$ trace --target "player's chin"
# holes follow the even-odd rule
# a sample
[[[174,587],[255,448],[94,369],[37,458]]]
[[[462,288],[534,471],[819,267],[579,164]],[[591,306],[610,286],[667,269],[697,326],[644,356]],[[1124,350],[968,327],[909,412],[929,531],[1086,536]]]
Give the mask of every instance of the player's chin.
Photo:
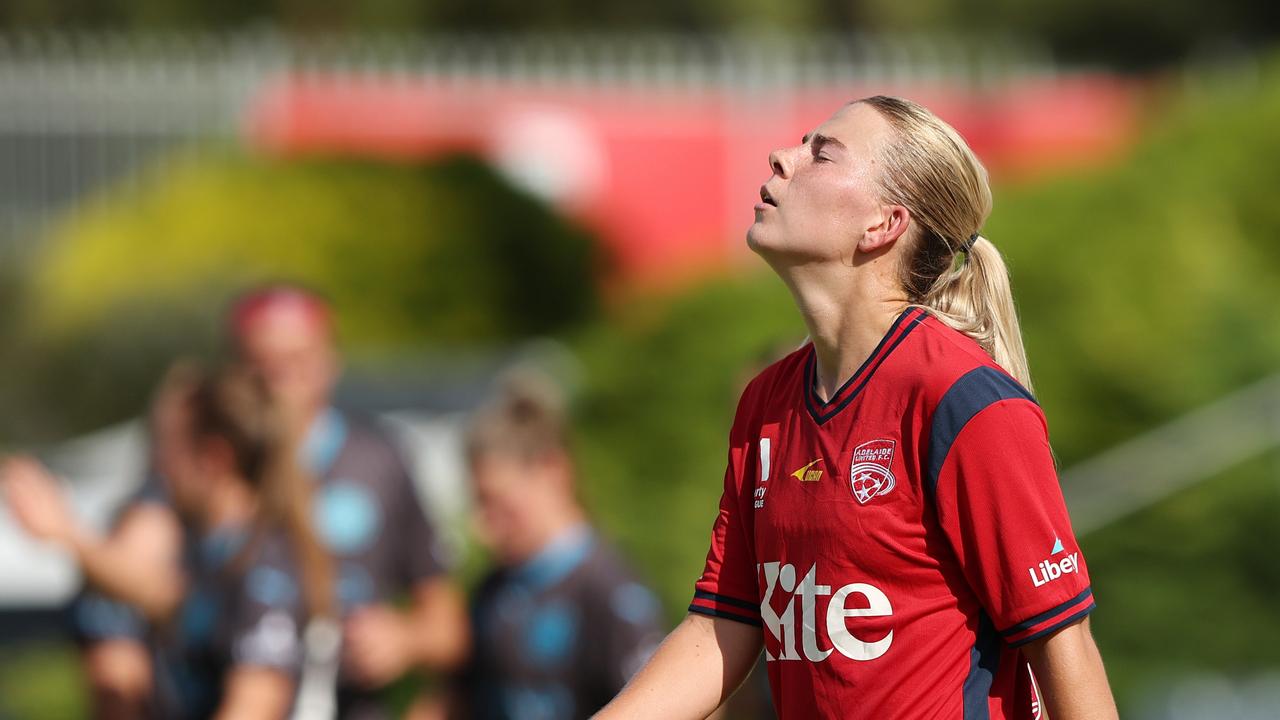
[[[746,240],[748,248],[757,254],[763,254],[769,252],[772,248],[772,243],[774,232],[770,232],[770,230],[761,219],[757,219],[748,229],[746,235]]]
[[[757,255],[772,265],[775,261],[785,259],[795,254],[794,242],[784,228],[773,222],[767,221],[763,222],[757,221],[748,229],[746,237],[748,247]]]

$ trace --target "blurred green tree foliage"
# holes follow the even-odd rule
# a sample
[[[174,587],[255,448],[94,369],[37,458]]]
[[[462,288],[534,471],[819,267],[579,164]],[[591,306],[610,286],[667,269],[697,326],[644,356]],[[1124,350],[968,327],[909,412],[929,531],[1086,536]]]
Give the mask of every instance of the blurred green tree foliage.
[[[792,0],[783,3],[760,0],[707,0],[698,4],[673,0],[595,2],[587,0],[548,0],[541,2],[450,0],[426,3],[413,0],[367,0],[360,3],[239,0],[10,0],[0,5],[0,28],[95,27],[185,31],[234,28],[253,23],[269,23],[295,33],[339,32],[492,31],[672,30],[689,32],[864,31],[876,32],[1011,33],[1044,39],[1057,56],[1069,62],[1100,62],[1131,69],[1158,66],[1209,51],[1220,52],[1264,47],[1280,34],[1280,15],[1262,0],[1223,0],[1212,4],[1187,0],[1044,0],[1032,6],[1017,0],[921,0],[905,3],[894,0]]]
[[[524,338],[565,332],[595,316],[600,259],[595,242],[541,203],[517,191],[478,161],[456,158],[425,166],[329,160],[284,161],[206,152],[166,162],[138,190],[122,188],[106,194],[72,218],[51,241],[20,294],[27,300],[7,308],[20,316],[3,325],[11,338],[0,358],[9,371],[0,382],[7,417],[22,417],[22,426],[8,429],[16,436],[28,438],[83,429],[135,412],[161,365],[177,351],[205,351],[217,345],[218,317],[232,294],[255,282],[288,279],[312,286],[334,299],[342,339],[365,354],[432,347],[502,345]]]
[[[1220,87],[1166,107],[1136,151],[1115,166],[1029,186],[998,189],[994,214],[984,231],[1006,255],[1011,267],[1038,394],[1048,416],[1055,448],[1065,467],[1280,369],[1280,205],[1272,197],[1280,182],[1280,110],[1280,72],[1266,67],[1262,86],[1228,88],[1219,79],[1205,78]],[[722,486],[726,441],[737,394],[753,371],[798,345],[806,333],[781,282],[766,275],[712,285],[637,309],[586,335],[580,345],[591,380],[581,402],[580,445],[589,500],[605,525],[617,530],[625,547],[654,581],[674,616],[682,613],[702,563]],[[1280,579],[1270,539],[1280,525],[1280,485],[1275,462],[1260,459],[1083,540],[1100,606],[1095,625],[1122,696],[1128,701],[1163,673],[1207,667],[1236,671],[1265,668],[1280,655]]]

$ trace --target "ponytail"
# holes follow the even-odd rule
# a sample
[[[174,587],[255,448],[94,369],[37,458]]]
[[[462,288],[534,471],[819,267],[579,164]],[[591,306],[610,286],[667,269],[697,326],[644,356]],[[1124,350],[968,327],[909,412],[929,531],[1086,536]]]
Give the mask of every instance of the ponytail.
[[[334,576],[333,563],[314,531],[311,520],[311,481],[297,461],[299,438],[294,437],[259,377],[238,368],[207,375],[196,387],[193,397],[194,430],[199,434],[217,437],[226,441],[233,453],[238,474],[250,485],[258,499],[257,514],[250,539],[242,553],[232,564],[232,569],[243,573],[253,551],[270,531],[278,530],[284,533],[300,569],[302,592],[307,614],[310,618],[335,617]]]
[[[857,101],[875,108],[894,130],[893,138],[879,148],[881,171],[879,183],[885,200],[908,208],[913,225],[902,263],[901,281],[910,302],[928,310],[942,322],[973,339],[1003,368],[1030,392],[1031,380],[1005,262],[994,244],[977,234],[991,211],[992,201],[986,170],[958,132],[919,104],[896,97],[876,96]]]
[[[263,469],[264,473],[260,487],[261,498],[258,522],[261,533],[274,526],[283,530],[296,557],[301,574],[303,597],[309,618],[336,618],[333,561],[318,539],[312,520],[311,480],[297,463],[298,450],[296,442],[283,442],[271,449]]]
[[[940,276],[916,304],[928,310],[943,323],[973,339],[1007,372],[1031,393],[1032,383],[1006,265],[999,250],[986,238],[977,235],[972,244],[951,269]]]

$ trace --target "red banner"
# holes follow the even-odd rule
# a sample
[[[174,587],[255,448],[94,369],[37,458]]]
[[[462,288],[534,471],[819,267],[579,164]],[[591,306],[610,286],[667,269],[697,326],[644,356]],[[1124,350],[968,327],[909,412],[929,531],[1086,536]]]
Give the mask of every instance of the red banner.
[[[890,92],[918,99],[954,125],[970,142],[995,175],[1037,172],[1109,159],[1128,145],[1136,123],[1137,94],[1133,85],[1102,75],[1018,82],[981,95],[926,87],[846,87],[750,93],[724,90],[603,89],[540,84],[527,86],[478,80],[464,84],[431,78],[397,78],[326,74],[290,76],[271,84],[253,105],[247,128],[254,145],[272,152],[350,154],[414,161],[450,152],[469,152],[487,159],[520,186],[548,200],[601,233],[621,280],[664,285],[732,261],[741,254],[759,185],[769,177],[766,155],[774,147],[794,143],[848,99]]]

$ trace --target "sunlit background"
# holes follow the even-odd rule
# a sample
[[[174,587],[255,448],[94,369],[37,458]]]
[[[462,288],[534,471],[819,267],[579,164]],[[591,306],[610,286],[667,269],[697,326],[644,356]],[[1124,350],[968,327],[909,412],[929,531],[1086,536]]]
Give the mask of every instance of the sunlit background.
[[[384,414],[414,451],[421,498],[464,555],[470,545],[458,425],[504,367],[533,362],[572,390],[582,491],[594,516],[659,592],[672,625],[681,617],[702,562],[723,472],[724,443],[737,393],[748,376],[805,335],[786,291],[742,243],[770,148],[793,142],[848,98],[895,93],[921,101],[961,130],[995,178],[996,210],[984,232],[1009,258],[1034,374],[1098,601],[1093,623],[1124,717],[1145,720],[1280,717],[1280,135],[1280,20],[1270,2],[856,0],[585,2],[299,2],[6,0],[0,7],[0,449],[35,449],[67,478],[76,506],[101,525],[142,478],[140,413],[159,373],[176,354],[214,352],[226,299],[256,281],[299,280],[333,298],[349,369],[339,394],[344,404]],[[67,558],[25,539],[0,507],[0,718],[82,718],[87,703],[61,612],[79,582]],[[464,580],[483,562],[471,553]]]

